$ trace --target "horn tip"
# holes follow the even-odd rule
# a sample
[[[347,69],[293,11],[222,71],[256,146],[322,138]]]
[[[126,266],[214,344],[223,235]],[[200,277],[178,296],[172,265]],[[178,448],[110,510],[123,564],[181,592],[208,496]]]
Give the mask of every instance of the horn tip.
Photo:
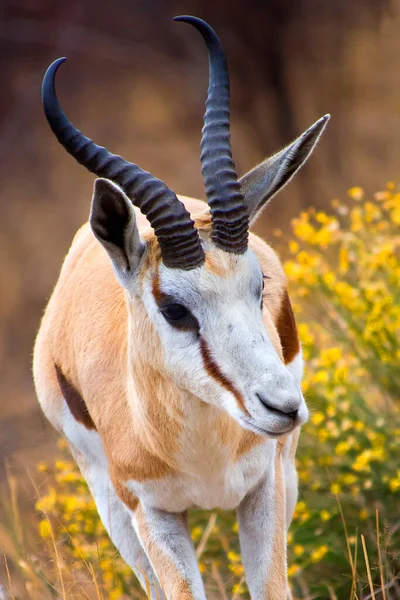
[[[183,20],[197,18],[190,15],[180,15],[173,17],[173,20],[176,21],[181,21]]]
[[[52,62],[50,66],[54,68],[55,67],[59,68],[58,67],[67,60],[67,57],[60,57]]]
[[[66,57],[61,57],[53,61],[47,69],[44,77],[44,81],[46,81],[48,77],[54,77],[58,69],[67,59]]]
[[[180,15],[173,18],[173,20],[177,22],[183,22],[188,23],[196,27],[200,27],[203,26],[209,27],[209,26],[204,20],[194,16],[188,15]]]

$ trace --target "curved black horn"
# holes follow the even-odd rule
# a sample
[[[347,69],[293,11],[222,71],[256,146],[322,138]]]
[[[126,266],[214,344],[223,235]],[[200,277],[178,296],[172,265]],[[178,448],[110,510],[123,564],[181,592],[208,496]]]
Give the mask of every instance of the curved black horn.
[[[201,265],[205,258],[198,234],[187,210],[172,191],[162,182],[136,165],[125,161],[122,157],[112,154],[106,149],[97,145],[91,140],[83,135],[68,119],[61,108],[55,90],[55,76],[59,66],[67,59],[61,58],[51,64],[44,77],[42,87],[42,98],[45,114],[51,128],[57,139],[76,160],[94,174],[111,180],[118,184],[135,205],[145,214],[153,228],[159,242],[162,256],[165,265],[171,268],[192,269]]]
[[[232,158],[230,139],[230,125],[229,112],[230,88],[227,61],[219,39],[214,31],[204,20],[191,16],[174,17],[176,21],[182,21],[193,25],[202,35],[208,48],[210,73],[208,94],[201,144],[201,154],[202,172],[204,179],[208,201],[212,218],[212,239],[217,246],[228,252],[242,254],[247,250],[249,221],[247,208],[243,198]]]

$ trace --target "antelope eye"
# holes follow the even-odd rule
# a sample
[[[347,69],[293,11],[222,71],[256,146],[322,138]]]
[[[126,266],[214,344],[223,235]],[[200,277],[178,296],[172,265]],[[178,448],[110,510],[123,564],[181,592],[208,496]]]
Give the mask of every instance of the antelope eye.
[[[188,316],[189,312],[183,305],[174,303],[164,306],[161,311],[166,320],[174,322],[180,321]]]

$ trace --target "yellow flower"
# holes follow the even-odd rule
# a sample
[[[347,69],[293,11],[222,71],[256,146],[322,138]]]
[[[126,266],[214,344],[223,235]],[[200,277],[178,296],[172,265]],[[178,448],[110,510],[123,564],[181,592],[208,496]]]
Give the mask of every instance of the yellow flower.
[[[313,424],[315,425],[319,425],[325,420],[325,416],[324,415],[321,411],[318,411],[312,415],[311,419]]]
[[[239,582],[232,587],[232,591],[233,595],[241,595],[244,591],[243,585]]]
[[[317,212],[317,213],[315,216],[316,221],[322,224],[327,224],[329,223],[331,219],[326,213],[322,212]]]
[[[325,428],[321,428],[318,432],[318,438],[320,442],[325,442],[329,437],[329,433],[327,429]]]
[[[325,370],[320,370],[316,372],[314,378],[314,382],[317,383],[326,384],[329,380],[329,376],[327,371]]]
[[[46,519],[39,521],[39,532],[41,537],[43,538],[47,538],[51,536],[51,530],[50,525],[47,519]]]
[[[236,564],[234,565],[230,565],[229,567],[232,572],[238,577],[239,577],[243,576],[244,572],[244,568],[243,568],[242,564]]]
[[[306,503],[303,501],[299,501],[296,506],[296,512],[300,513],[298,514],[305,512],[307,508]]]
[[[344,485],[350,485],[354,484],[357,480],[356,476],[353,474],[349,473],[342,476],[341,481]]]
[[[357,201],[360,201],[364,196],[364,192],[362,188],[357,186],[355,186],[351,188],[347,191],[349,197]]]
[[[295,565],[291,565],[288,570],[288,577],[291,578],[299,574],[301,570],[301,569],[298,565],[294,564]]]
[[[348,442],[346,441],[340,441],[336,446],[335,451],[337,455],[343,455],[347,453],[350,449],[350,446]]]
[[[293,551],[296,556],[301,556],[304,552],[304,547],[301,545],[298,544],[293,547]]]
[[[323,521],[328,521],[330,519],[331,515],[328,511],[324,509],[325,510],[320,511],[320,516]]]
[[[237,553],[233,551],[229,551],[227,555],[228,558],[230,562],[239,562],[241,559],[240,555]]]
[[[197,527],[192,528],[191,532],[193,540],[196,541],[198,541],[202,535],[203,534],[203,530],[201,527],[197,526]]]
[[[340,249],[339,258],[339,272],[341,275],[345,275],[348,271],[349,267],[349,257],[347,248],[343,247]]]
[[[336,495],[340,493],[341,491],[341,486],[337,483],[335,482],[331,484],[330,489],[331,493],[335,494]]]
[[[313,345],[315,341],[315,337],[313,333],[312,333],[308,324],[304,323],[300,323],[299,325],[298,323],[298,330],[299,336],[303,345],[307,345],[309,346]]]
[[[332,418],[333,417],[336,415],[336,410],[333,406],[329,406],[327,410],[327,416]]]
[[[323,282],[327,285],[328,288],[332,289],[336,283],[336,277],[334,273],[332,272],[326,272],[328,273],[324,273],[322,277]]]
[[[366,509],[364,507],[359,513],[359,515],[360,519],[365,520],[367,520],[368,516],[368,513]]]
[[[52,486],[48,489],[48,493],[46,496],[42,496],[36,503],[36,509],[40,511],[46,512],[50,512],[54,507],[57,501],[57,496],[56,489]]]
[[[393,493],[397,492],[400,488],[400,470],[397,470],[397,472],[396,477],[393,477],[388,480],[388,484],[389,488]]]
[[[315,563],[321,561],[324,556],[325,556],[329,549],[327,545],[322,545],[311,553],[311,561]]]
[[[340,348],[336,347],[331,347],[333,348],[329,348],[321,350],[319,359],[322,366],[328,367],[336,363],[342,357],[342,352]]]

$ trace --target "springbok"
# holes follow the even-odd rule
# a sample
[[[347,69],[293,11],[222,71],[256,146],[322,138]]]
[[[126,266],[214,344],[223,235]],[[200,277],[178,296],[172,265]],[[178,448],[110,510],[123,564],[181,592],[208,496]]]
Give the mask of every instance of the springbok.
[[[55,75],[64,58],[56,60],[45,73],[42,90],[45,115],[58,141],[81,164],[101,178],[95,182],[89,222],[77,232],[42,320],[34,351],[34,377],[38,398],[49,421],[66,439],[95,500],[101,518],[115,546],[153,599],[202,600],[206,597],[187,523],[187,511],[190,507],[237,509],[242,556],[252,599],[280,600],[290,596],[287,580],[286,534],[297,498],[297,480],[294,459],[300,427],[309,416],[300,388],[302,373],[301,351],[283,269],[275,251],[248,230],[270,199],[308,159],[330,116],[326,114],[290,145],[238,179],[231,154],[229,127],[229,81],[226,59],[218,37],[206,22],[186,15],[175,19],[194,25],[206,41],[209,55],[210,79],[201,145],[201,162],[208,203],[182,196],[178,198],[162,181],[91,141],[73,126],[62,111],[55,92]]]

